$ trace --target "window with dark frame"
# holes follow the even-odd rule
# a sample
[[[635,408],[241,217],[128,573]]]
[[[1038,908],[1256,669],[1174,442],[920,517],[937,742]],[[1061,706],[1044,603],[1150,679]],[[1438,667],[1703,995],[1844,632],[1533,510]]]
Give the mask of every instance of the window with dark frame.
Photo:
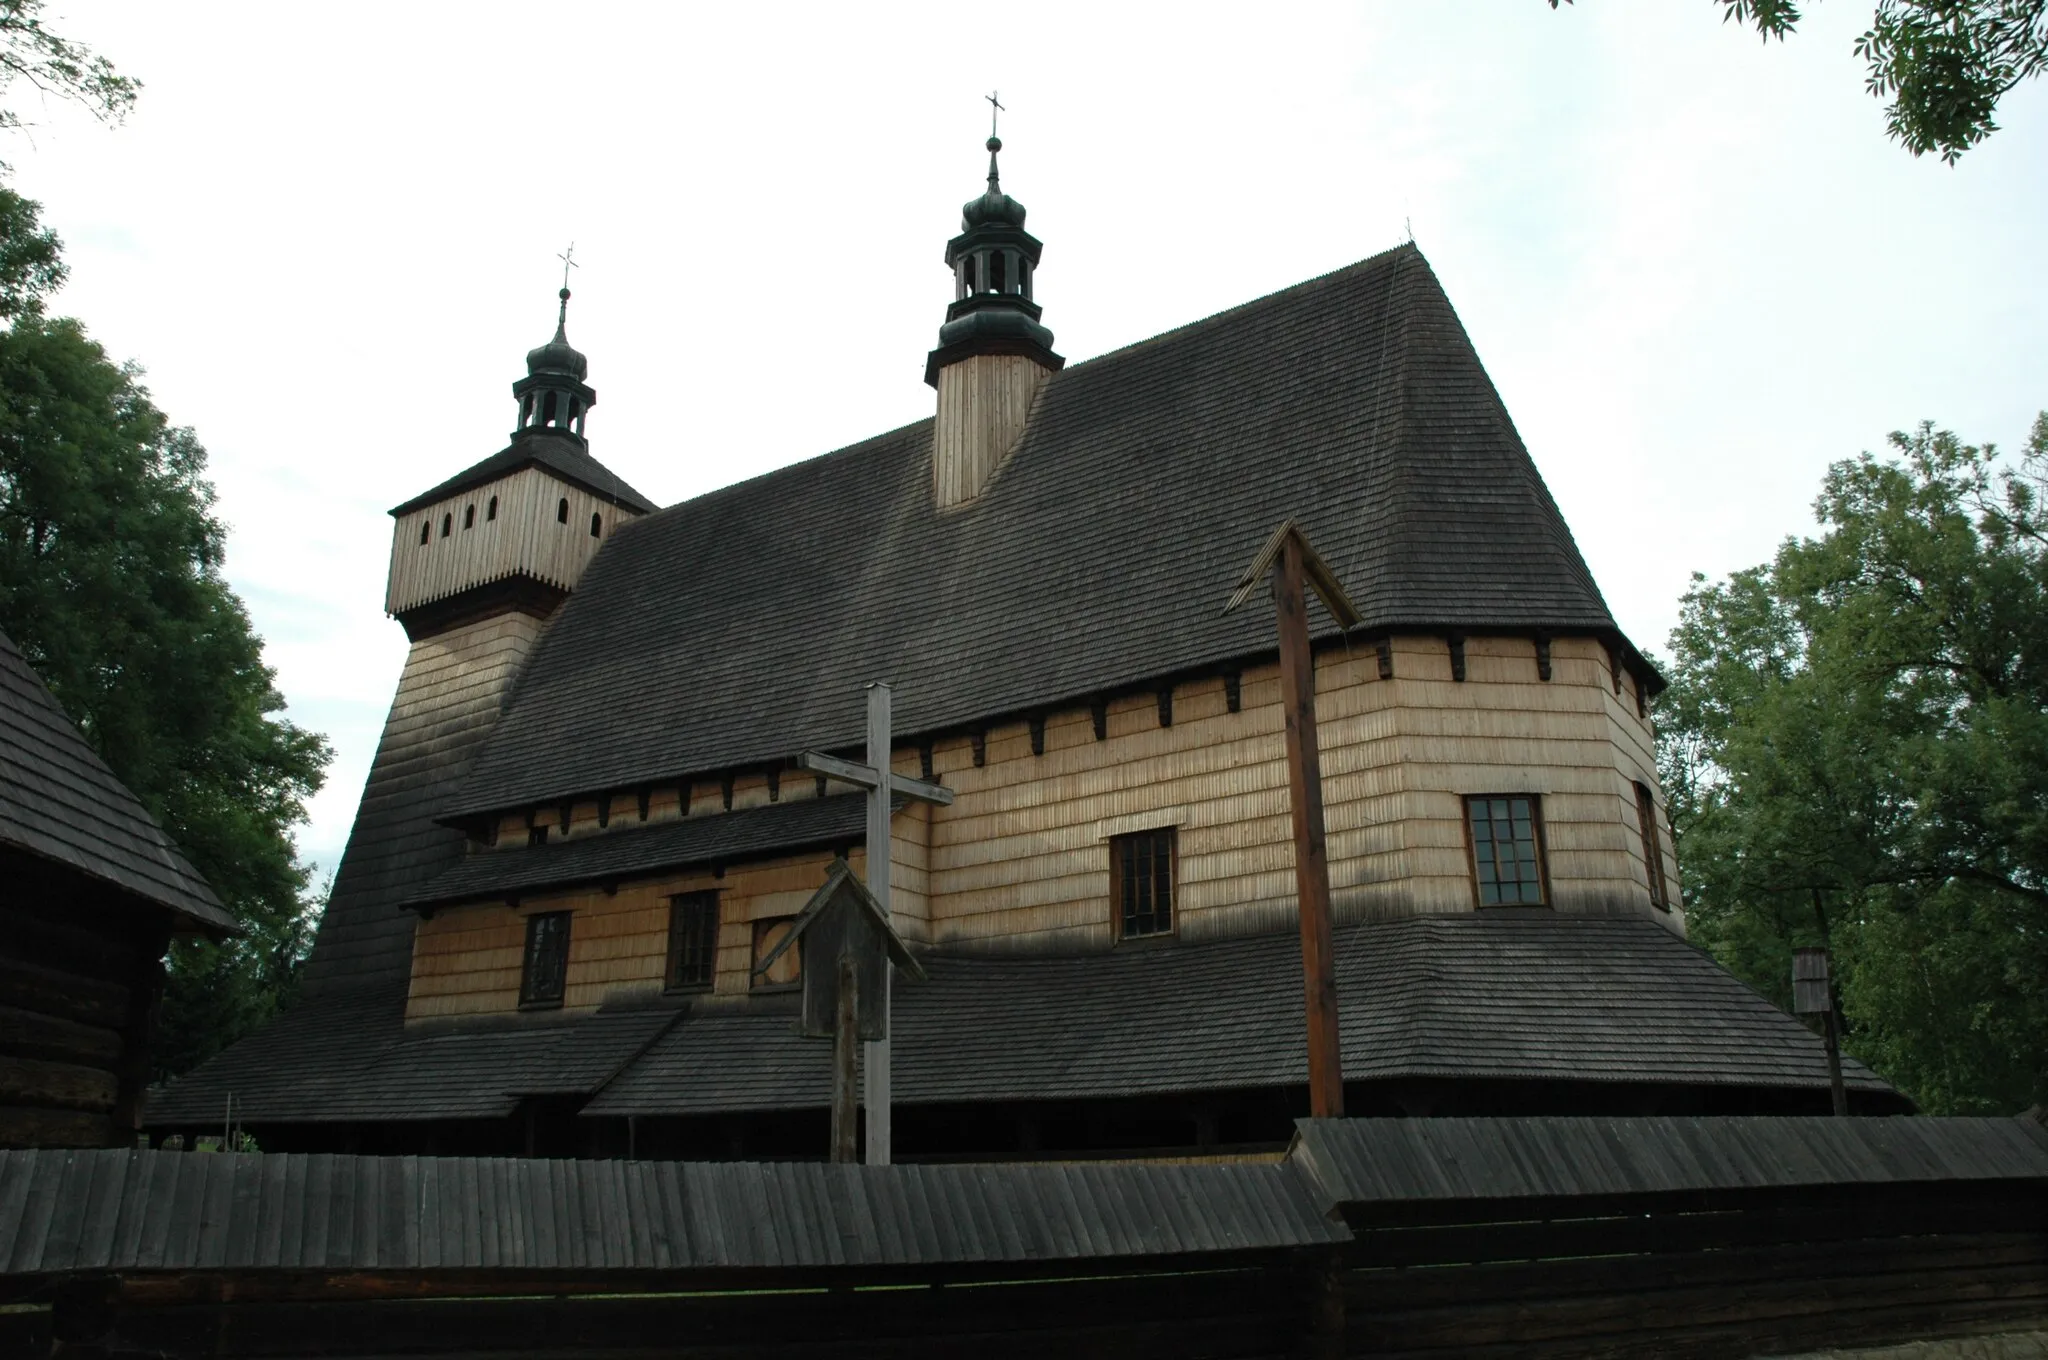
[[[1110,839],[1111,861],[1112,916],[1120,940],[1172,934],[1174,928],[1173,907],[1176,851],[1175,830],[1169,827],[1114,837]]]
[[[1466,797],[1468,836],[1479,902],[1481,906],[1545,905],[1539,802],[1535,795],[1487,795]]]
[[[665,987],[672,991],[704,990],[712,987],[715,977],[716,950],[719,921],[719,894],[715,889],[678,895],[670,899],[670,917]]]
[[[1637,781],[1634,786],[1644,856],[1652,905],[1660,910],[1670,911],[1670,902],[1664,868],[1654,795],[1646,784]]]
[[[801,981],[801,959],[802,941],[798,940],[780,955],[768,971],[751,975],[751,987],[758,990],[796,987]],[[793,916],[758,920],[753,923],[752,967],[757,967],[783,940],[794,926]]]
[[[537,913],[527,918],[526,937],[519,1004],[529,1007],[558,1006],[562,1004],[565,989],[571,913],[567,912]]]

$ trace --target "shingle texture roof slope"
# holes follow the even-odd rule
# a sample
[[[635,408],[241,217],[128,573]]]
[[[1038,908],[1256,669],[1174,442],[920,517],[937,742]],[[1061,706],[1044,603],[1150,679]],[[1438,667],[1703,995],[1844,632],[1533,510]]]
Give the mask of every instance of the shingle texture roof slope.
[[[863,730],[862,680],[893,681],[899,731],[926,733],[1272,649],[1270,618],[1255,610],[1219,613],[1237,575],[1281,518],[1298,517],[1373,629],[1432,626],[1467,630],[1615,632],[1598,590],[1431,269],[1407,246],[1051,377],[1023,438],[977,502],[942,513],[933,503],[929,420],[622,525],[562,609],[447,815],[473,814],[857,742]]]
[[[393,508],[390,513],[397,517],[464,490],[508,475],[529,465],[542,467],[569,482],[626,508],[647,514],[657,507],[590,454],[582,439],[538,428],[520,432],[506,448],[468,467],[447,480]]]
[[[0,632],[0,843],[57,863],[173,911],[186,922],[212,932],[235,930],[237,925],[211,889],[134,796],[91,748],[10,638]]]
[[[722,814],[692,817],[502,853],[471,853],[405,899],[409,906],[497,899],[542,889],[615,881],[636,873],[753,857],[863,839],[866,796],[855,794],[797,800]]]
[[[1337,960],[1345,1076],[1350,1080],[1435,1077],[1614,1082],[1750,1088],[1825,1088],[1828,1070],[1819,1038],[1657,923],[1521,909],[1366,923],[1338,933]],[[549,1017],[405,1029],[403,983],[310,999],[202,1068],[152,1093],[146,1122],[159,1127],[217,1119],[229,1091],[248,1123],[453,1118],[509,1111],[516,1093],[597,1094],[584,1110],[591,1115],[678,1115],[823,1107],[829,1091],[830,1046],[795,1035],[793,996],[746,998],[741,1005],[608,1007],[587,1018]],[[1306,1083],[1299,943],[1288,934],[1053,958],[925,956],[930,982],[898,985],[894,993],[895,1099],[906,1104],[1094,1099]],[[1844,1061],[1851,1088],[1881,1094],[1890,1088],[1852,1058]]]
[[[670,1009],[606,1009],[588,1017],[523,1016],[461,1026],[403,1027],[404,987],[354,990],[308,1000],[195,1072],[150,1093],[146,1121],[159,1127],[218,1122],[230,1094],[239,1117],[252,1123],[494,1118],[510,1114],[523,1095],[586,1095],[601,1087],[680,1017]]]
[[[1336,953],[1344,1074],[1349,1081],[1420,1077],[1619,1082],[1744,1087],[1824,1087],[1828,1079],[1822,1041],[1694,948],[1653,922],[1530,911],[1494,911],[1368,923],[1339,932]],[[1299,944],[1291,935],[1269,935],[1209,943],[1126,949],[1069,958],[925,958],[931,981],[894,989],[893,1096],[905,1104],[1082,1099],[1302,1084],[1307,1081]],[[830,1047],[794,1035],[789,1015],[710,1009],[680,1022],[585,1108],[593,1116],[821,1107],[830,1089]],[[1861,1091],[1889,1090],[1869,1069],[1845,1058],[1846,1081]]]

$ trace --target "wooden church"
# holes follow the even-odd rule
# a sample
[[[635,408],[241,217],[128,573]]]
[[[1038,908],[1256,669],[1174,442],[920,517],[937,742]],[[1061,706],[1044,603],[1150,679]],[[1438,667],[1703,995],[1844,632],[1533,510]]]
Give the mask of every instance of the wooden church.
[[[836,860],[888,856],[894,926],[928,976],[893,997],[894,1154],[903,1159],[1216,1152],[1284,1144],[1308,1106],[1294,860],[1272,615],[1222,606],[1276,523],[1298,521],[1361,616],[1355,627],[1310,612],[1345,1099],[1352,1115],[1825,1113],[1830,1095],[1821,1040],[1688,944],[1649,713],[1660,677],[1619,630],[1430,265],[1411,244],[1084,363],[1065,364],[1035,300],[1042,247],[998,179],[993,137],[987,183],[944,252],[956,292],[925,365],[933,418],[661,510],[592,457],[587,363],[559,326],[514,387],[519,423],[507,447],[395,508],[387,604],[412,646],[295,1009],[153,1097],[146,1120],[156,1134],[207,1126],[228,1098],[266,1149],[753,1159],[824,1154],[832,1048],[797,1033],[804,940],[783,941]],[[870,838],[864,797],[797,765],[799,751],[860,753],[866,681],[894,688],[894,771],[945,786],[951,802],[908,801]],[[1859,1113],[1907,1110],[1905,1098],[1852,1062],[1848,1094]]]

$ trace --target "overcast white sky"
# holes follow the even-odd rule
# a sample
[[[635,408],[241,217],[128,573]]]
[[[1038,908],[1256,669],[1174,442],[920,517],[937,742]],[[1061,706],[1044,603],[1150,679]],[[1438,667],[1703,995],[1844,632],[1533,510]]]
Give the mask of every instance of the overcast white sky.
[[[2048,401],[2048,81],[2008,97],[2001,133],[1952,169],[1895,148],[1850,48],[1871,0],[1826,0],[1783,46],[1719,23],[1710,0],[1588,0],[1554,13],[1540,0],[1382,0],[1344,5],[1076,5],[182,4],[56,1],[49,15],[147,84],[130,124],[112,133],[60,111],[0,152],[67,242],[73,279],[61,301],[117,356],[145,364],[157,403],[206,443],[231,536],[227,572],[249,606],[296,721],[330,735],[338,755],[301,847],[325,872],[338,858],[406,648],[400,627],[380,613],[393,505],[503,446],[524,351],[551,333],[559,249],[577,243],[569,335],[591,357],[593,452],[655,500],[666,504],[930,414],[922,367],[951,290],[940,252],[984,174],[988,89],[1004,98],[1004,181],[1047,246],[1037,292],[1064,355],[1082,360],[1388,248],[1412,232],[1442,279],[1625,630],[1660,647],[1690,572],[1738,569],[1807,527],[1821,469],[1924,417],[2011,447]]]

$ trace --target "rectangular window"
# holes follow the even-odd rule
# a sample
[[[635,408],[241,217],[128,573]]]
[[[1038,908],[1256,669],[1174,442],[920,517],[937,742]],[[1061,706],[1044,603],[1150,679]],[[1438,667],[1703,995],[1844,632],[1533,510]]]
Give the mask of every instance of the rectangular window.
[[[802,940],[798,940],[780,955],[766,972],[755,972],[752,976],[752,987],[756,989],[788,988],[800,984]],[[754,921],[752,965],[757,968],[790,932],[794,924],[794,917],[784,917]]]
[[[1480,905],[1543,905],[1545,903],[1538,800],[1534,795],[1469,796],[1466,800],[1468,831]]]
[[[1637,781],[1635,788],[1640,831],[1652,905],[1661,910],[1670,910],[1670,902],[1664,869],[1654,796],[1647,785]]]
[[[541,1007],[561,1005],[564,997],[570,929],[570,912],[539,913],[528,917],[520,997],[521,1006]]]
[[[1170,934],[1174,930],[1173,907],[1176,849],[1174,829],[1170,827],[1111,838],[1112,915],[1120,940]]]
[[[718,930],[719,894],[714,890],[679,895],[670,899],[670,918],[665,986],[671,990],[698,990],[710,988],[714,982]]]

